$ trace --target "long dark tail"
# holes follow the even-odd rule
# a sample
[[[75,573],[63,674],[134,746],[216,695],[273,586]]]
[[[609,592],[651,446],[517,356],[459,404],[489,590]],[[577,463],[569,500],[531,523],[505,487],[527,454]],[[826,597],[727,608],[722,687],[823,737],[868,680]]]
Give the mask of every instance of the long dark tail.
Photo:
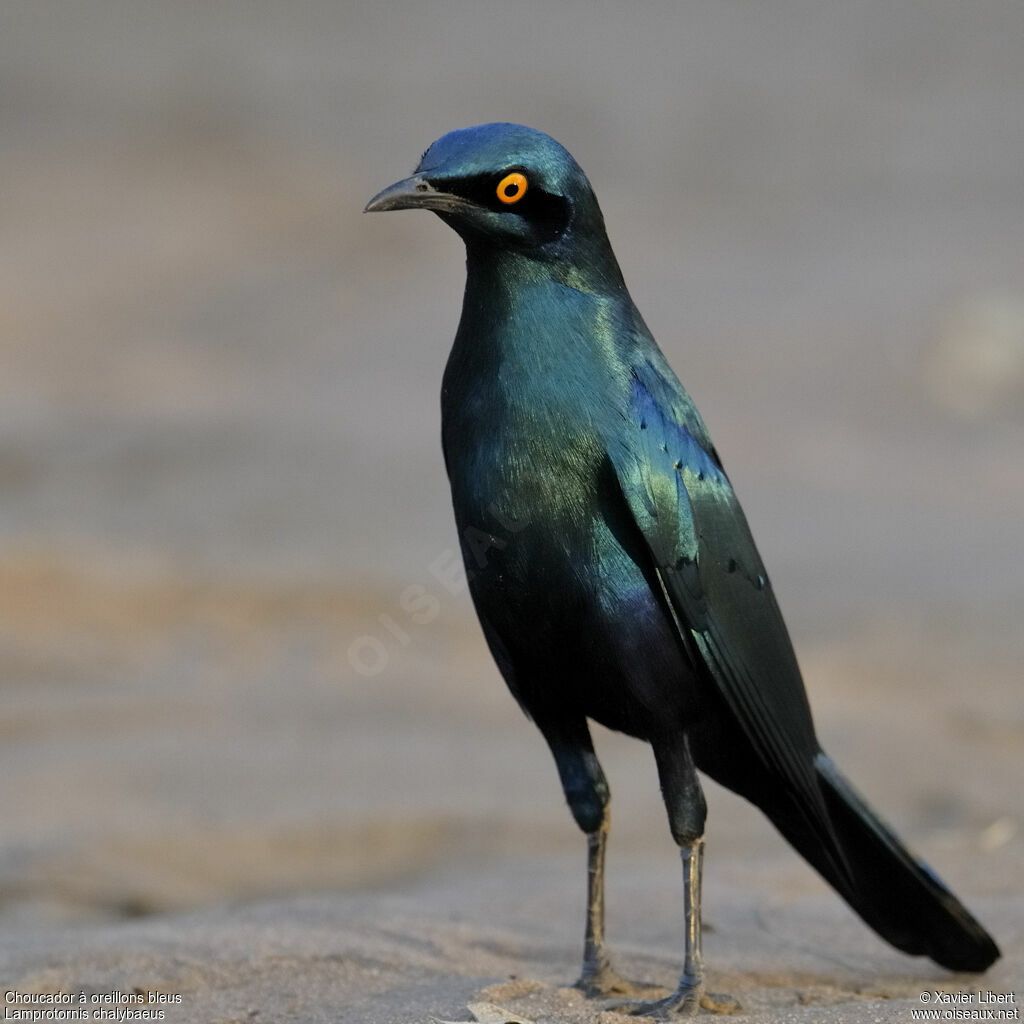
[[[826,878],[870,927],[897,948],[911,955],[925,955],[952,971],[984,972],[1001,954],[994,940],[926,864],[914,856],[855,790],[823,752],[815,759],[815,768],[838,843],[840,867],[834,852],[823,850],[820,836],[804,829],[787,814],[769,814],[786,839]]]

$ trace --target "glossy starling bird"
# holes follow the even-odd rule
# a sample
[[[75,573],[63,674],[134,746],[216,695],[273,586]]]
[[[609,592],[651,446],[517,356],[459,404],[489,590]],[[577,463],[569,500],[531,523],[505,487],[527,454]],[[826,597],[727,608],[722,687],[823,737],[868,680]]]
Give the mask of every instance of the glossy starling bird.
[[[442,389],[443,446],[470,589],[489,647],[513,695],[542,732],[552,751],[571,812],[588,840],[588,907],[581,988],[595,995],[628,990],[609,965],[603,939],[603,863],[609,823],[609,788],[592,746],[587,719],[649,742],[653,748],[672,835],[682,851],[686,948],[681,979],[673,996],[635,1009],[659,1015],[718,1007],[702,987],[700,888],[706,806],[696,768],[752,802],[878,934],[905,953],[926,955],[953,971],[984,971],[1000,954],[993,940],[932,871],[903,846],[821,750],[789,636],[742,509],[698,411],[663,356],[627,292],[591,185],[571,155],[551,137],[522,125],[495,123],[452,132],[429,146],[414,174],[377,194],[367,211],[419,208],[435,211],[466,242],[467,280],[462,314]]]

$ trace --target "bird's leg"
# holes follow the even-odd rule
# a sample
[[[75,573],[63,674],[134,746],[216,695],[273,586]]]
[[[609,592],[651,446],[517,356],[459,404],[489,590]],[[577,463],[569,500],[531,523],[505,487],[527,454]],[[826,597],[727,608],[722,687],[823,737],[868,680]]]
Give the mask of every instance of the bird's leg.
[[[601,828],[587,834],[588,895],[582,972],[576,984],[587,996],[639,996],[646,987],[626,980],[612,968],[605,946],[604,922],[605,918],[604,883],[605,852],[609,825],[609,816],[607,806]]]
[[[659,1018],[696,1013],[701,1009],[719,1013],[733,1013],[740,1007],[732,997],[707,993],[704,988],[702,951],[701,892],[706,804],[685,735],[653,744],[672,835],[680,849],[683,873],[684,944],[683,968],[676,990],[667,998],[628,1007],[633,1014]]]
[[[604,922],[605,918],[604,887],[604,874],[605,854],[609,823],[609,816],[607,806],[599,829],[587,833],[587,907],[582,971],[576,985],[589,995],[605,994],[613,990],[618,979],[612,970],[605,946]]]
[[[605,852],[610,819],[609,810],[610,793],[605,777],[595,754],[586,720],[573,723],[560,722],[556,725],[541,724],[541,728],[553,753],[568,804],[575,820],[587,838],[587,910],[582,971],[576,986],[589,996],[638,995],[641,989],[622,978],[612,967],[605,947],[604,924],[604,874]]]
[[[665,999],[641,1005],[633,1011],[638,1014],[666,1016],[670,1013],[688,1014],[696,1012],[701,1004],[703,994],[703,976],[701,908],[701,888],[704,840],[700,837],[680,846],[683,874],[684,948],[683,967],[675,993]]]

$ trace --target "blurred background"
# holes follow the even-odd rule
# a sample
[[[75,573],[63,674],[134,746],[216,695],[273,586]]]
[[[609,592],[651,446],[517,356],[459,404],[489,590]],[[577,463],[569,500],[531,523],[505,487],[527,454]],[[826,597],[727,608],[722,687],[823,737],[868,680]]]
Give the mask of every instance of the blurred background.
[[[363,218],[366,200],[414,167],[425,146],[447,130],[491,120],[522,121],[558,137],[591,176],[633,297],[706,418],[743,501],[795,638],[825,745],[871,798],[983,909],[1020,894],[1024,475],[1024,6],[986,0],[755,4],[726,0],[644,4],[248,2],[30,0],[3,4],[0,27],[0,926],[9,950],[32,934],[41,948],[64,926],[323,890],[417,893],[446,906],[445,871],[480,871],[476,898],[503,885],[497,864],[546,864],[570,916],[582,904],[582,846],[541,739],[515,708],[489,658],[466,596],[444,586],[456,543],[438,437],[440,377],[458,319],[464,271],[460,240],[428,214]],[[674,927],[677,867],[648,750],[602,731],[596,738],[615,794],[614,871],[650,862],[662,899],[637,874],[611,903],[637,942]],[[711,890],[778,858],[758,899],[818,884],[752,809],[711,786]],[[556,934],[575,959],[576,916]]]

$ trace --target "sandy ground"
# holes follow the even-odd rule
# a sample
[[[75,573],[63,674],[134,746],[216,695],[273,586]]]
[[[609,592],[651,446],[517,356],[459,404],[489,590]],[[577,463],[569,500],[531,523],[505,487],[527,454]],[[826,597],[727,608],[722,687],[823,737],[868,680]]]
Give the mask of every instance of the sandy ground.
[[[360,207],[445,129],[502,117],[545,127],[572,148],[595,183],[633,295],[705,414],[740,492],[795,637],[825,748],[998,937],[1005,958],[982,979],[959,978],[890,950],[865,929],[748,805],[710,784],[705,949],[711,986],[739,997],[747,1021],[910,1021],[923,993],[990,990],[1024,999],[1024,801],[1021,794],[1024,451],[1024,13],[1017,5],[945,3],[751,6],[722,2],[594,13],[588,4],[444,5],[35,3],[4,10],[0,70],[0,989],[83,995],[92,1017],[110,994],[161,993],[181,1001],[145,1004],[168,1020],[401,1024],[470,1019],[469,1005],[492,1003],[527,1021],[615,1024],[623,1018],[574,992],[583,921],[584,853],[541,739],[504,692],[464,596],[443,585],[455,543],[438,443],[437,391],[463,284],[458,240],[426,215],[363,219]],[[626,975],[670,987],[681,951],[680,881],[649,750],[599,729],[595,737],[614,795],[608,882],[610,940]],[[436,602],[428,622],[414,621],[403,593],[415,585]]]

